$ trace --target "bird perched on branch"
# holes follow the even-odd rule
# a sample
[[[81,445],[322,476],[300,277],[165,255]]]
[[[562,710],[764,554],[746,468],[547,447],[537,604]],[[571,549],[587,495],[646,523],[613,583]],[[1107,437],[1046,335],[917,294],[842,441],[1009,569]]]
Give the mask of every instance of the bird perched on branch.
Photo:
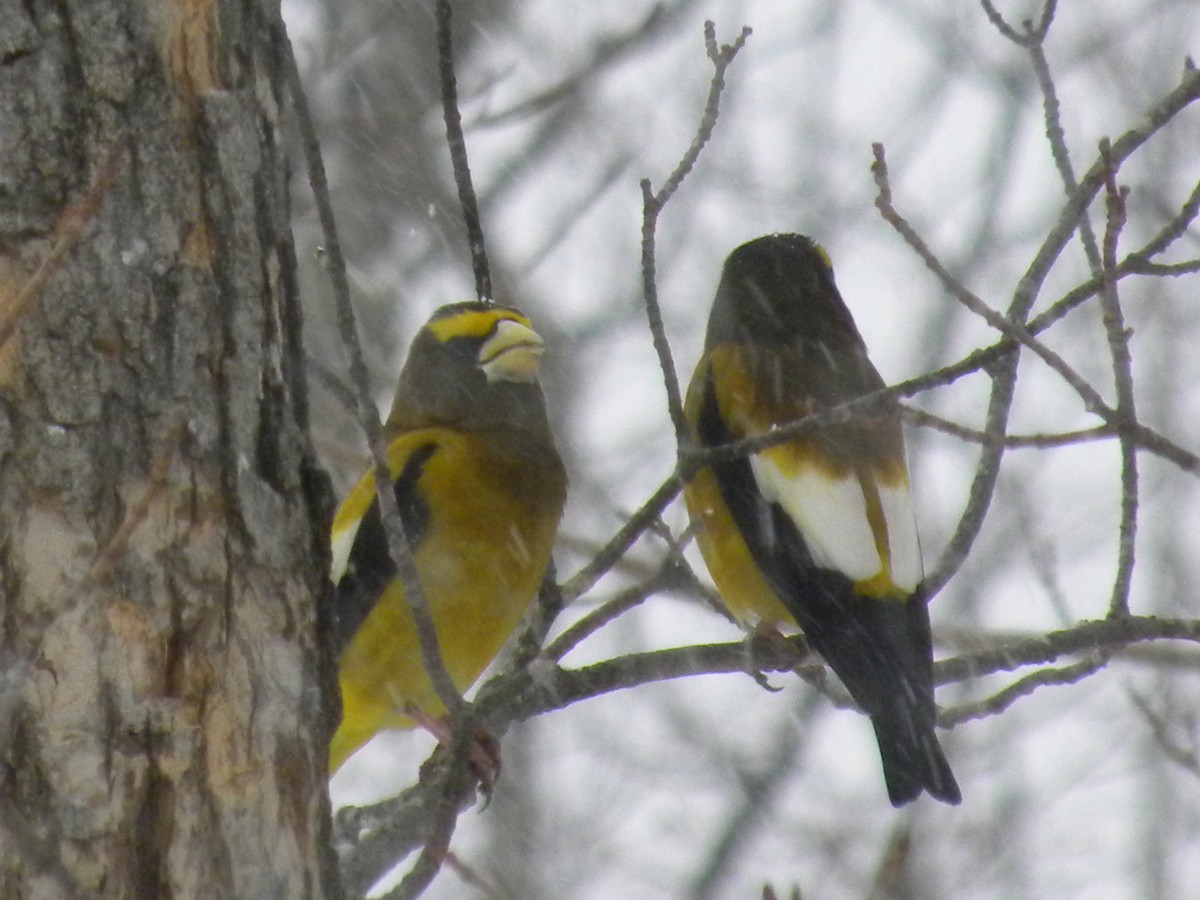
[[[536,595],[547,564],[565,500],[566,475],[552,437],[537,374],[544,345],[521,312],[481,301],[442,306],[426,323],[412,343],[385,428],[388,461],[399,511],[447,673],[460,692],[468,688],[500,650]],[[416,707],[432,718],[445,712],[424,666],[415,624],[388,548],[372,471],[366,472],[348,494],[335,515],[331,530],[332,578],[336,586],[335,620],[342,719],[330,745],[331,773],[381,729],[412,727],[414,721],[404,710]]]
[[[958,804],[961,794],[936,737],[930,625],[925,599],[918,590],[922,574],[899,416],[893,403],[881,412],[848,418],[743,457],[713,464],[699,471],[684,490],[699,546],[718,589],[731,611],[743,622],[800,627],[809,645],[824,658],[874,724],[890,801],[900,807],[926,791],[943,802]],[[709,319],[704,352],[689,387],[685,409],[697,445],[710,448],[758,435],[885,387],[835,285],[830,259],[819,245],[802,235],[775,233],[737,247],[727,259]]]

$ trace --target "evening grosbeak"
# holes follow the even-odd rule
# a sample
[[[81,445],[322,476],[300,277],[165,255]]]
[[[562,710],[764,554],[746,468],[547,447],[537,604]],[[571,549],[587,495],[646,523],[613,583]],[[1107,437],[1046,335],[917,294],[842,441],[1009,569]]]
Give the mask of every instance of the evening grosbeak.
[[[520,311],[484,302],[464,302],[439,308],[413,340],[384,429],[396,500],[447,673],[460,692],[470,687],[516,628],[539,589],[565,502],[566,476],[549,427],[543,395],[536,379],[544,343]],[[381,729],[412,727],[414,721],[404,712],[412,705],[431,717],[445,713],[424,667],[415,625],[387,545],[372,471],[365,473],[340,504],[331,529],[338,676],[343,716],[330,745],[331,773]]]
[[[810,647],[823,657],[873,723],[890,800],[895,807],[911,802],[924,790],[945,803],[958,804],[962,796],[935,734],[930,621],[920,586],[922,571],[898,412],[894,404],[883,411],[831,425],[751,454],[700,469],[684,490],[700,549],[723,601],[741,622],[801,628]],[[706,449],[757,435],[885,387],[835,285],[829,258],[816,242],[797,234],[773,234],[735,248],[726,261],[708,323],[704,353],[688,389],[685,409],[695,443]]]

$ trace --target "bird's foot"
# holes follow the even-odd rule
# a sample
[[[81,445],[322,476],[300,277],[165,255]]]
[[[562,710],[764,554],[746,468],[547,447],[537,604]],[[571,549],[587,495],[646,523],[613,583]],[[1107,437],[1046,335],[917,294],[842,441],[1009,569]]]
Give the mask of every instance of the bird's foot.
[[[475,728],[471,737],[468,752],[468,763],[479,790],[484,799],[483,810],[490,804],[495,784],[499,777],[501,768],[500,742],[490,730],[485,728]]]
[[[764,689],[775,693],[783,688],[770,684],[765,670],[784,671],[792,669],[798,664],[802,656],[794,643],[773,624],[759,621],[747,635],[743,643],[745,671]]]
[[[490,803],[495,784],[499,777],[501,765],[500,742],[488,728],[473,728],[466,748],[467,764],[479,790],[484,799],[484,809]],[[436,738],[438,745],[434,752],[421,768],[422,780],[429,771],[445,760],[454,739],[451,720],[447,716],[435,717],[420,709],[411,707],[405,711],[419,726]]]

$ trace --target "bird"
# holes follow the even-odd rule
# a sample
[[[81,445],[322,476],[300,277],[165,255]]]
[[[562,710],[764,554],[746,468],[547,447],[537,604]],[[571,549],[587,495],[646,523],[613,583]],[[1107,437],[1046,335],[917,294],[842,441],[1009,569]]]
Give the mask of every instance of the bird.
[[[517,627],[537,593],[548,563],[566,498],[567,476],[552,434],[538,374],[545,343],[522,312],[486,301],[471,301],[441,306],[415,335],[400,375],[392,407],[383,427],[387,460],[402,524],[447,673],[459,692],[467,691]],[[415,624],[387,542],[372,470],[362,475],[338,507],[330,527],[333,626],[342,717],[329,745],[331,774],[380,730],[408,728],[446,713],[424,666]]]
[[[891,805],[901,807],[925,792],[947,804],[959,804],[962,795],[935,733],[931,628],[926,599],[920,587],[923,574],[898,407],[894,402],[868,416],[850,417],[751,454],[703,466],[684,486],[685,502],[701,554],[726,607],[744,625],[771,630],[800,628],[808,644],[829,665],[873,724]],[[726,259],[709,317],[702,356],[688,386],[684,409],[694,447],[711,448],[756,436],[883,388],[886,384],[868,358],[866,347],[836,286],[830,258],[820,245],[805,235],[781,233],[756,238],[734,249]]]

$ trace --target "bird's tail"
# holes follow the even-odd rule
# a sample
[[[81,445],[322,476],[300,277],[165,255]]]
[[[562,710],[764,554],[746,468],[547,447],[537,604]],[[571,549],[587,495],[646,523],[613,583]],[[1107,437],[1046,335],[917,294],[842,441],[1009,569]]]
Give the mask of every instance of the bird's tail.
[[[889,798],[893,806],[900,807],[916,799],[923,790],[942,802],[954,805],[961,803],[961,792],[931,725],[923,728],[906,716],[900,721],[897,716],[872,716]]]

